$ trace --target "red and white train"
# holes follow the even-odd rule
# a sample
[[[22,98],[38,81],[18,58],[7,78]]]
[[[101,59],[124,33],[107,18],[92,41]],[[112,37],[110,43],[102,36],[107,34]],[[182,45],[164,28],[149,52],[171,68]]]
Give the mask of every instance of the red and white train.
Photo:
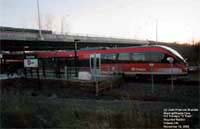
[[[77,51],[78,62],[78,66],[81,67],[89,67],[90,71],[97,70],[104,72],[121,73],[125,75],[146,75],[150,74],[161,75],[186,75],[188,72],[188,67],[187,63],[183,57],[175,50],[166,46],[158,45],[146,45],[144,46],[131,47],[121,48],[114,48],[94,50],[81,50]],[[74,51],[58,51],[54,52],[39,52],[35,53],[37,57],[42,59],[57,58],[64,61],[64,59],[71,57],[74,57],[75,55]]]

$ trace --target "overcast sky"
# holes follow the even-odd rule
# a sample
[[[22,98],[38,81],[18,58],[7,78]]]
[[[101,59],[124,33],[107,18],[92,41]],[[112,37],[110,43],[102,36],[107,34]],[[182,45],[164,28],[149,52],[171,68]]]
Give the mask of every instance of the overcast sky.
[[[42,26],[43,30],[48,28],[59,33],[61,32],[61,22],[63,19],[63,31],[74,34],[107,36],[111,37],[130,38],[149,40],[156,40],[156,22],[158,27],[158,41],[181,42],[191,42],[193,38],[195,40],[200,40],[200,0],[39,0],[40,4],[40,10]],[[38,28],[37,11],[37,7],[36,0],[0,0],[0,26],[18,27],[33,28]]]

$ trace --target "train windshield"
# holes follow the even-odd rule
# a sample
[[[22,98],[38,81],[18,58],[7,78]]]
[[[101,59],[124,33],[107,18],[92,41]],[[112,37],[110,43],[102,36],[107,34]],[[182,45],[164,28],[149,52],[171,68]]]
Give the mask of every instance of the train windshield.
[[[159,46],[166,49],[178,57],[185,62],[184,58],[175,50],[169,47],[165,46]]]

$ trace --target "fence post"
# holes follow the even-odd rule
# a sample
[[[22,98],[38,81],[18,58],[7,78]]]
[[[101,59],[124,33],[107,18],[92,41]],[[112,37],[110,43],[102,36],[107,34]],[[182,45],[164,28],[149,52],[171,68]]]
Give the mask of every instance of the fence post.
[[[174,91],[174,87],[173,76],[173,63],[171,63],[171,87],[172,93]]]
[[[66,65],[64,68],[64,71],[65,79],[68,80],[67,67]]]
[[[41,89],[40,77],[39,68],[37,68],[36,71],[37,71],[37,75],[38,85],[38,90],[42,90]]]
[[[152,63],[149,64],[149,65],[151,69],[151,74],[152,86],[152,91],[151,89],[153,95],[154,91],[154,82],[153,69],[154,64]]]
[[[99,81],[95,80],[95,84],[96,92],[96,96],[98,96],[99,91],[98,82]]]
[[[31,67],[30,70],[31,78],[33,78],[33,74],[32,69]]]
[[[46,77],[46,71],[45,66],[45,62],[46,61],[42,60],[42,65],[43,77]]]

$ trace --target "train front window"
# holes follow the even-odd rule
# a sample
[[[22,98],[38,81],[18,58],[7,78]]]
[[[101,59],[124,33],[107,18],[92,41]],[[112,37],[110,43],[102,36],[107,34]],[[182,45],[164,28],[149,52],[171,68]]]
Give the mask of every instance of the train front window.
[[[165,49],[166,49],[179,58],[184,61],[184,58],[175,50],[169,47],[165,46],[159,46],[161,47]]]
[[[102,63],[113,63],[116,59],[116,54],[103,54],[101,55]]]
[[[164,56],[164,54],[159,52],[147,52],[146,54],[145,52],[146,61],[151,62],[155,62],[159,63],[163,60]]]

